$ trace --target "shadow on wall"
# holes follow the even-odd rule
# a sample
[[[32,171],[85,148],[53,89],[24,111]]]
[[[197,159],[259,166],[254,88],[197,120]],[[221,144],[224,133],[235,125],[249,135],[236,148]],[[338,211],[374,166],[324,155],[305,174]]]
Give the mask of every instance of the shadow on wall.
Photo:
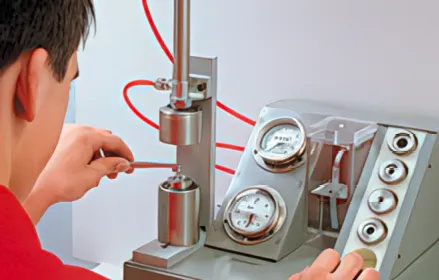
[[[57,255],[65,264],[75,265],[85,267],[90,269],[96,266],[97,264],[86,262],[73,258],[72,240],[72,207],[71,203],[60,203],[51,207],[42,218],[37,227],[37,231],[41,241],[43,248]],[[65,121],[67,123],[75,123],[75,90],[73,82],[70,91],[69,105]]]

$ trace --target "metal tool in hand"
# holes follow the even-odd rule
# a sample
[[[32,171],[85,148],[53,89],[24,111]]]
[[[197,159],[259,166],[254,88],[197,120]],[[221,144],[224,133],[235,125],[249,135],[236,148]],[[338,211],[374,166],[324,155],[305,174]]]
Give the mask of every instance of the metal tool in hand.
[[[148,162],[136,161],[131,163],[131,167],[136,168],[134,169],[143,168],[168,168],[172,169],[173,172],[179,173],[181,169],[181,165],[177,164],[170,163],[166,163]]]
[[[135,162],[131,162],[131,167],[135,169],[139,169],[158,168],[167,168],[172,169],[173,172],[179,173],[181,169],[181,165],[180,164],[170,163],[148,162],[144,161],[133,161]],[[106,152],[101,149],[99,152],[101,157],[119,157],[117,154]]]

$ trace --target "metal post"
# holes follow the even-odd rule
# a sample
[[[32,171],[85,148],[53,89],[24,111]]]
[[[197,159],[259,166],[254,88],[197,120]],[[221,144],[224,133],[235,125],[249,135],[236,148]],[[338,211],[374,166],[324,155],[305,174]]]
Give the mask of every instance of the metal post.
[[[190,47],[190,0],[174,0],[174,57],[173,80],[174,84],[171,97],[171,105],[179,109],[188,108],[192,105],[188,97],[189,83],[189,69]]]

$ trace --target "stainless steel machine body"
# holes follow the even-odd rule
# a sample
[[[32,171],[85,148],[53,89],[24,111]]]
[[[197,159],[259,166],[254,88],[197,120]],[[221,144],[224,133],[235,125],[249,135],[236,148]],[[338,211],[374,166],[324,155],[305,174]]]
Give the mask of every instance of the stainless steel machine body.
[[[403,114],[395,115],[304,100],[282,100],[265,106],[261,111],[232,181],[218,212],[214,218],[214,189],[217,58],[190,57],[190,0],[175,0],[174,45],[175,62],[173,80],[168,84],[159,83],[157,88],[172,88],[169,105],[160,108],[160,141],[177,146],[177,174],[159,185],[159,234],[157,239],[133,251],[133,258],[124,264],[124,280],[156,279],[244,280],[286,279],[311,264],[322,251],[333,247],[343,256],[355,250],[366,258],[365,267],[373,267],[380,271],[382,279],[411,280],[415,278],[429,280],[438,279],[439,267],[436,263],[439,256],[439,225],[433,221],[439,210],[438,196],[439,166],[438,121]]]
[[[439,149],[437,143],[438,122],[413,116],[393,116],[378,112],[368,112],[302,100],[283,100],[266,106],[261,112],[220,210],[205,233],[201,231],[200,245],[191,248],[192,252],[167,266],[150,262],[139,257],[125,263],[125,280],[152,279],[285,279],[309,265],[325,248],[334,248],[344,255],[352,251],[367,249],[376,257],[373,264],[381,273],[381,279],[437,279],[439,271],[436,261],[439,256],[439,226],[433,221],[439,210],[439,190],[436,186],[439,179]],[[257,141],[262,133],[268,134],[267,125],[273,125],[273,120],[284,120],[283,124],[300,122],[306,134],[306,148],[302,151],[301,141],[296,142],[301,158],[277,166],[272,163],[261,164],[257,156]],[[255,235],[255,228],[246,232],[240,232],[238,222],[253,214],[247,213],[233,217],[235,210],[243,212],[250,202],[254,203],[258,200],[267,204],[266,209],[278,209],[277,213],[265,221],[276,226],[263,228],[265,235]],[[242,208],[231,206],[244,196],[250,197]],[[259,209],[253,215],[261,216],[270,212]],[[286,139],[283,131],[277,139]],[[339,157],[340,151],[344,151],[344,160]],[[255,219],[262,223],[264,219]],[[269,204],[270,199],[276,202]]]

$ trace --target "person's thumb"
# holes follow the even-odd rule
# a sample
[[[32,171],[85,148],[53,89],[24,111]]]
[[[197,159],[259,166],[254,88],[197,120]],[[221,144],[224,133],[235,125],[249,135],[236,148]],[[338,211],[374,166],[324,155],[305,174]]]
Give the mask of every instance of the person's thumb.
[[[300,280],[301,278],[304,274],[309,268],[310,267],[306,267],[303,271],[292,276],[287,280]]]
[[[287,279],[290,280],[300,280],[301,274],[301,273],[297,274],[294,275]]]
[[[100,177],[99,179],[105,176],[116,173],[124,172],[130,169],[131,166],[129,161],[123,158],[117,157],[104,157],[95,160],[90,163],[88,167],[96,173],[96,175]]]

